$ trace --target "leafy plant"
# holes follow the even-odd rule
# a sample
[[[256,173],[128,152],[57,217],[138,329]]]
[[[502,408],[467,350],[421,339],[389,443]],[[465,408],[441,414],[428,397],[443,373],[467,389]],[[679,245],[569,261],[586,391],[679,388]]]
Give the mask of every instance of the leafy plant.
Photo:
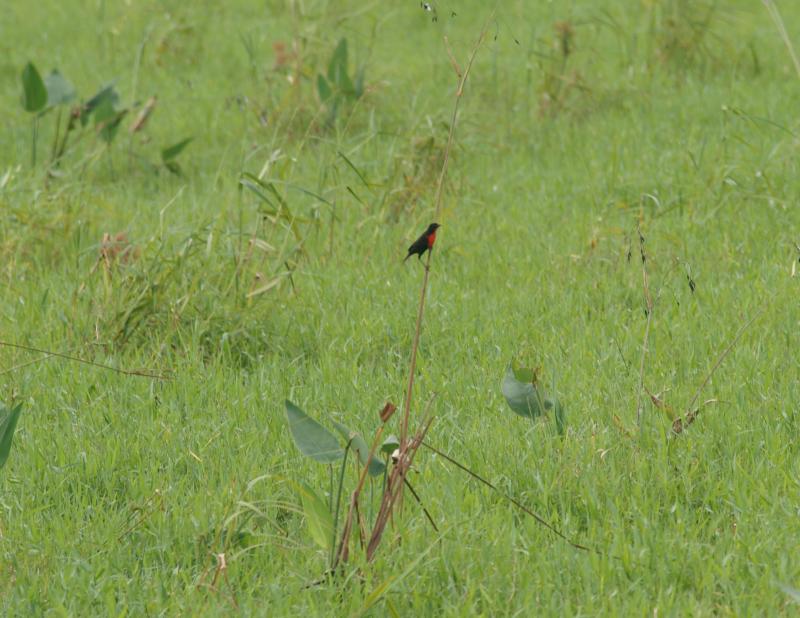
[[[76,92],[74,87],[57,69],[53,69],[44,79],[44,83],[47,93],[47,105],[50,108],[71,103],[76,97]]]
[[[295,482],[293,485],[300,495],[309,533],[312,539],[323,549],[330,552],[333,548],[335,530],[334,519],[324,501],[308,484]]]
[[[194,137],[188,137],[173,145],[163,149],[161,152],[161,159],[164,167],[174,174],[179,175],[181,174],[181,169],[176,159],[181,152],[193,141]]]
[[[23,109],[28,112],[34,114],[32,122],[32,166],[36,166],[36,157],[38,134],[38,121],[41,113],[47,104],[48,96],[46,87],[38,71],[33,63],[28,62],[22,71],[21,78],[23,90],[22,101]]]
[[[522,417],[535,418],[545,414],[548,410],[553,410],[555,420],[558,432],[563,435],[565,428],[565,418],[562,405],[556,398],[547,396],[538,385],[537,371],[533,369],[518,367],[512,362],[508,367],[502,385],[502,392],[511,410]]]
[[[306,456],[320,463],[333,464],[341,461],[338,486],[335,491],[337,498],[332,513],[321,498],[307,484],[293,483],[300,495],[310,535],[315,542],[330,553],[332,566],[336,565],[339,555],[333,553],[337,546],[336,539],[338,520],[344,481],[344,474],[348,451],[352,449],[356,451],[361,467],[359,488],[367,475],[374,477],[386,474],[388,465],[376,457],[377,439],[382,430],[381,426],[371,450],[360,433],[351,430],[341,423],[333,421],[337,431],[347,442],[343,449],[336,437],[292,402],[286,399],[285,408],[290,431],[294,441],[300,451]],[[383,444],[381,452],[388,452],[389,447],[394,450],[399,443],[396,438],[390,437]],[[346,553],[347,538],[350,532],[345,528],[339,547]],[[386,409],[394,410],[390,403]],[[381,418],[388,420],[388,416],[382,415]]]
[[[0,470],[4,466],[8,458],[10,451],[13,437],[22,406],[23,405],[19,404],[11,409],[4,406],[0,406]]]
[[[62,107],[69,105],[78,97],[73,85],[58,69],[54,69],[43,79],[35,65],[28,61],[21,74],[22,92],[21,102],[23,109],[33,115],[32,166],[36,166],[39,119],[53,109],[57,110],[51,160],[51,166],[55,166],[66,152],[70,137],[74,132],[85,130],[91,125],[97,135],[107,148],[113,143],[126,116],[132,108],[121,104],[121,98],[113,84],[106,84],[86,101],[73,107],[70,111],[67,124],[62,134],[61,127]],[[194,138],[190,137],[162,149],[160,153],[162,167],[175,174],[181,174],[181,169],[176,159]],[[155,97],[151,97],[129,127],[131,135],[141,130],[155,107]]]
[[[335,120],[340,104],[344,101],[357,101],[363,94],[364,74],[365,68],[361,67],[351,79],[348,70],[348,47],[346,38],[341,38],[328,63],[327,77],[319,73],[317,79],[317,88],[320,101],[329,107],[328,123],[332,124]]]
[[[336,438],[323,427],[294,404],[287,400],[285,404],[287,418],[293,439],[301,452],[306,456],[319,462],[329,464],[341,460],[344,456],[344,450],[340,447]]]

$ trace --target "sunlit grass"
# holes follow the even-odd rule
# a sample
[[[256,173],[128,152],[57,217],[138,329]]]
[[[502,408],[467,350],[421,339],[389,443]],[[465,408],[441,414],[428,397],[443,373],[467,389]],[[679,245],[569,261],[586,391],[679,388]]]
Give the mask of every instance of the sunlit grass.
[[[402,402],[423,270],[414,260],[402,265],[406,247],[428,225],[457,82],[441,35],[462,64],[486,15],[480,3],[437,9],[437,23],[421,7],[326,3],[201,6],[154,3],[37,6],[14,2],[0,44],[0,339],[81,356],[107,365],[169,373],[168,382],[127,376],[51,357],[8,372],[38,355],[0,347],[0,387],[4,404],[23,403],[10,457],[0,473],[0,597],[7,614],[227,613],[235,602],[244,613],[351,615],[375,601],[372,613],[408,615],[640,615],[777,614],[794,608],[785,588],[800,588],[798,497],[798,267],[797,77],[785,43],[761,3],[730,2],[716,8],[698,38],[695,23],[668,21],[679,1],[647,4],[619,1],[504,7],[473,69],[462,104],[419,350],[416,410],[436,392],[429,440],[601,555],[579,552],[437,457],[421,450],[411,480],[443,534],[440,539],[411,501],[373,566],[309,589],[328,564],[306,531],[299,496],[284,479],[302,480],[327,495],[329,470],[304,460],[292,443],[282,407],[288,397],[317,419],[335,420],[371,436],[385,401]],[[37,168],[31,169],[31,120],[20,104],[20,71],[30,59],[45,73],[55,66],[87,97],[112,79],[128,105],[159,96],[144,136],[121,133],[110,158],[86,159],[104,144],[89,135],[50,178],[46,177],[53,118],[41,119]],[[766,306],[703,390],[699,400],[716,399],[681,436],[670,435],[671,422],[645,398],[640,427],[636,421],[640,357],[646,323],[637,223],[645,239],[654,302],[643,385],[682,413],[740,326]],[[565,436],[550,421],[532,421],[509,412],[500,387],[511,359],[532,368],[565,406]],[[364,96],[341,101],[334,119],[319,98],[318,83],[342,37],[347,39],[350,75],[364,67]],[[151,169],[161,148],[190,135],[195,139],[181,155],[182,176]],[[243,172],[273,183],[264,200],[240,184]],[[784,2],[780,16],[796,45],[800,12]],[[563,35],[568,24],[575,38],[564,61]],[[210,587],[222,552],[229,568]],[[370,596],[394,576],[383,596]]]

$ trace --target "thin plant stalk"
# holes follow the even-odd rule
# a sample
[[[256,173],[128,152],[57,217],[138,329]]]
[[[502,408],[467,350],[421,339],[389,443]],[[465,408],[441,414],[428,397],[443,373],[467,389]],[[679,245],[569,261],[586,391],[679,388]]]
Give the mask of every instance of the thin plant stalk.
[[[490,23],[494,15],[493,10],[482,30],[476,43],[472,50],[467,66],[460,77],[455,99],[446,148],[445,149],[442,167],[437,183],[434,202],[435,206],[434,220],[438,220],[441,212],[443,189],[454,138],[459,106],[465,85],[478,50],[482,43]],[[432,252],[429,251],[426,259],[424,276],[420,296],[420,301],[411,354],[408,381],[404,403],[403,415],[401,425],[400,448],[401,454],[405,452],[407,445],[407,438],[411,404],[415,375],[417,354],[424,312],[425,302]]]
[[[402,497],[406,475],[412,464],[415,456],[427,433],[433,418],[429,416],[418,431],[413,440],[408,441],[406,449],[401,448],[398,460],[389,477],[388,487],[384,493],[380,507],[367,548],[367,561],[371,562],[379,546],[385,528],[395,506]]]
[[[35,114],[32,120],[32,167],[36,167],[37,151],[38,131],[39,115]]]
[[[51,156],[51,162],[55,160],[56,154],[58,149],[58,145],[60,134],[61,121],[62,113],[62,109],[59,107],[56,113],[56,121],[55,134],[52,147]]]
[[[338,523],[343,485],[343,482],[347,459],[352,441],[353,440],[348,441],[342,461],[339,478],[339,483],[334,514],[334,522],[330,561],[331,569],[334,567],[336,556],[334,552],[336,551],[336,543]],[[333,500],[332,491],[331,493],[331,500]],[[330,466],[331,470],[332,472],[332,466]]]
[[[643,289],[646,307],[646,317],[647,317],[641,354],[639,378],[639,384],[637,396],[637,425],[641,426],[642,399],[642,395],[644,387],[644,381],[645,361],[648,349],[648,343],[654,305],[652,297],[650,293],[648,273],[646,263],[647,259],[644,247],[645,240],[641,232],[641,229],[637,227],[640,244],[640,253],[642,265]]]
[[[341,538],[339,548],[333,560],[331,570],[333,571],[339,563],[347,560],[348,550],[348,543],[352,528],[353,517],[357,506],[360,493],[365,483],[369,468],[369,464],[374,456],[376,450],[385,425],[383,422],[376,432],[374,439],[367,458],[367,461],[362,470],[356,488],[351,495],[350,505]]]
[[[500,495],[537,521],[540,524],[573,547],[580,550],[593,552],[602,555],[599,551],[573,541],[557,528],[553,525],[514,498],[503,492],[490,482],[454,459],[434,447],[423,441],[422,445],[437,454],[469,475],[476,480],[485,485]]]
[[[719,356],[709,372],[705,377],[703,381],[697,389],[693,397],[687,406],[687,410],[690,411],[698,399],[703,390],[722,363],[731,352],[746,331],[767,309],[772,298],[769,298],[765,304],[746,322],[741,326],[729,344]]]
[[[780,36],[788,51],[799,78],[800,76],[800,60],[797,55],[777,6],[773,0],[762,0],[773,21]]]

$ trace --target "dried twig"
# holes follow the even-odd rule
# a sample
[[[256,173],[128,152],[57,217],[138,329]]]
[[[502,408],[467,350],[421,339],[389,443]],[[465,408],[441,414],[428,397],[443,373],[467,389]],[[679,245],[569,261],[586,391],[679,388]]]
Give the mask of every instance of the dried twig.
[[[755,321],[759,317],[766,311],[769,305],[770,298],[762,306],[750,319],[741,326],[727,347],[723,351],[696,391],[693,397],[687,406],[687,410],[691,410],[699,397],[702,391],[708,383],[713,375],[738,342],[744,333]]]
[[[435,531],[440,532],[437,526],[429,512],[423,503],[421,499],[408,480],[404,479],[406,486],[422,509],[424,514]]]
[[[124,375],[144,377],[161,380],[170,380],[168,376],[135,370],[126,370],[88,360],[62,353],[42,349],[31,346],[2,341],[0,341],[0,346],[9,347],[53,356],[113,371]]]
[[[458,78],[461,79],[463,74],[462,70],[452,53],[447,36],[444,37],[445,48],[452,67]]]
[[[653,308],[653,301],[650,293],[645,250],[644,248],[645,240],[637,223],[637,230],[639,238],[640,253],[642,265],[643,289],[646,306],[646,324],[641,354],[639,378],[639,384],[637,398],[637,425],[641,424],[642,399],[642,395],[644,388],[644,379],[645,361],[648,348],[649,335],[652,318]]]
[[[362,490],[369,470],[369,464],[374,456],[376,450],[385,425],[383,422],[376,432],[374,439],[367,458],[367,463],[363,466],[356,489],[352,492],[349,507],[337,552],[332,564],[331,570],[334,571],[340,562],[346,562],[348,558],[349,548],[348,550],[349,541],[352,530],[353,518],[358,508],[358,502],[361,490]]]
[[[412,464],[414,457],[426,434],[432,421],[432,417],[428,417],[412,440],[408,441],[405,449],[401,446],[398,460],[389,476],[367,549],[367,560],[371,561],[379,545],[387,523],[395,505],[402,495],[405,482],[406,475]]]
[[[573,547],[583,551],[593,552],[602,555],[604,554],[600,551],[578,543],[572,540],[553,525],[514,498],[505,493],[494,485],[489,481],[426,442],[421,442],[424,446],[468,474],[474,479],[487,486],[520,509],[533,518],[540,524]]]
[[[707,400],[700,406],[694,410],[687,412],[685,420],[679,416],[674,419],[672,426],[673,432],[677,434],[682,433],[684,429],[688,428],[696,419],[701,409],[713,403],[719,403],[719,400],[714,399]]]

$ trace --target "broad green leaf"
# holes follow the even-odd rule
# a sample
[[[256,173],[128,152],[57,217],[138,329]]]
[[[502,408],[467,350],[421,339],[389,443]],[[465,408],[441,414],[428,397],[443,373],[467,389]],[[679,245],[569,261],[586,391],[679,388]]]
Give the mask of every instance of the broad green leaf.
[[[333,463],[339,461],[344,456],[344,451],[334,436],[313,419],[306,415],[301,409],[286,399],[285,405],[288,422],[294,441],[303,454],[321,463]]]
[[[292,482],[300,494],[307,525],[310,534],[313,540],[321,547],[327,551],[329,551],[334,541],[333,537],[334,527],[333,518],[325,503],[316,493],[311,487],[304,483]]]
[[[42,110],[47,103],[48,94],[44,83],[36,67],[29,61],[24,68],[21,77],[23,89],[22,105],[26,112],[38,112]]]
[[[8,408],[4,406],[0,406],[0,469],[4,466],[9,455],[13,437],[22,406],[20,404],[13,408]]]
[[[55,68],[45,77],[44,82],[47,92],[47,105],[51,107],[68,103],[75,99],[76,93],[72,84]]]
[[[519,415],[534,418],[543,414],[545,410],[556,408],[556,424],[562,423],[562,430],[564,420],[563,411],[559,402],[546,398],[543,392],[538,389],[533,383],[533,369],[515,369],[512,363],[508,368],[502,386],[502,391],[510,408]]]
[[[319,74],[317,80],[318,96],[319,94],[320,101],[324,103],[328,101],[332,95],[331,89],[327,81],[323,75]]]
[[[361,464],[365,466],[369,460],[368,472],[371,476],[377,476],[384,473],[385,468],[385,464],[373,455],[372,459],[369,459],[369,447],[363,437],[357,432],[351,430],[342,424],[334,421],[334,425],[338,432],[343,436],[345,440],[351,443],[351,448],[357,451]]]
[[[107,85],[99,91],[82,106],[80,118],[82,126],[86,126],[91,115],[106,101],[110,101],[112,110],[114,110],[119,98],[119,96],[112,85]]]
[[[329,63],[328,72],[328,80],[338,88],[342,92],[350,96],[354,93],[354,88],[350,79],[347,73],[347,42],[346,38],[342,38],[334,51]]]
[[[400,447],[400,441],[395,435],[391,435],[386,438],[382,444],[380,449],[381,453],[387,454],[391,455],[394,451]]]
[[[123,118],[126,114],[128,110],[124,110],[117,112],[105,121],[101,123],[100,132],[100,136],[108,145],[112,142],[117,133]]]
[[[516,367],[512,364],[511,366],[514,373],[514,377],[520,382],[533,383],[534,381],[534,370],[530,368]]]
[[[115,96],[107,95],[100,99],[98,104],[93,108],[94,112],[94,121],[100,136],[109,145],[113,140],[127,111],[124,109],[119,111],[116,109]]]
[[[194,137],[188,137],[173,145],[162,150],[161,155],[162,161],[166,163],[174,159],[193,141]]]
[[[183,174],[180,165],[175,161],[168,161],[163,164],[167,170],[174,174],[179,176]]]

